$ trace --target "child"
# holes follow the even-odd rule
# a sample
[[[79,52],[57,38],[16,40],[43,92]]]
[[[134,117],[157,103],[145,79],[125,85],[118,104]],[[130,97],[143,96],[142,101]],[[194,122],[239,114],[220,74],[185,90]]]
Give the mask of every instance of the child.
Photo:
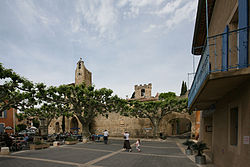
[[[139,138],[136,142],[136,148],[138,151],[139,153],[141,151],[140,147],[141,143],[140,144],[140,140]]]

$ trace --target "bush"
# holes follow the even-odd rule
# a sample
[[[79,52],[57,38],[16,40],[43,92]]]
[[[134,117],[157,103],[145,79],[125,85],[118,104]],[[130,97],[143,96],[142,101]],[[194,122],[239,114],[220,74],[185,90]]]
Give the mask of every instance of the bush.
[[[190,147],[194,144],[196,143],[193,141],[187,140],[182,144],[188,146],[187,149],[192,149]]]
[[[76,141],[77,139],[73,137],[68,137],[67,136],[66,141]]]
[[[37,145],[41,145],[43,143],[41,141],[37,141],[33,144]]]
[[[191,145],[192,149],[198,152],[197,155],[198,156],[202,156],[203,150],[208,149],[209,148],[205,145],[207,144],[202,142],[199,142],[195,143]]]

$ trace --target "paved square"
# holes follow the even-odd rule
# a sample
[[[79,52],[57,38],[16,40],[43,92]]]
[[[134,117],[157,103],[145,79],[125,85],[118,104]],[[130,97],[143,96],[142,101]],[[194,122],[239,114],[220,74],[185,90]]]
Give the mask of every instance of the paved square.
[[[180,167],[194,167],[198,166],[194,163],[182,153],[180,149],[174,141],[166,141],[162,142],[150,141],[142,141],[142,152],[137,152],[134,145],[135,141],[130,141],[133,151],[131,152],[127,152],[122,150],[123,144],[123,140],[109,140],[109,144],[105,145],[103,142],[79,143],[75,145],[65,145],[57,147],[52,147],[47,149],[41,150],[30,150],[13,153],[8,156],[0,156],[0,167],[14,167],[18,166],[31,167],[49,167],[60,166],[64,167],[66,166],[97,167],[163,167],[167,166]]]

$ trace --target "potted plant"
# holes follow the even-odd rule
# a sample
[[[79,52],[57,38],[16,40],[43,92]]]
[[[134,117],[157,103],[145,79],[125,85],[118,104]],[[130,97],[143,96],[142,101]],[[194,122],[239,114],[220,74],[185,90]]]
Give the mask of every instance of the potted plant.
[[[201,142],[197,142],[197,143],[192,144],[191,148],[196,151],[197,151],[197,155],[195,157],[195,162],[199,164],[206,164],[206,158],[203,154],[203,150],[208,149],[208,146],[207,148],[206,143]]]
[[[188,155],[192,155],[193,154],[193,150],[192,152],[191,146],[196,142],[192,141],[191,141],[187,139],[183,144],[184,145],[188,146],[187,147],[185,150],[185,153]]]
[[[42,149],[50,147],[49,146],[49,144],[45,143],[40,142],[42,141],[36,141],[32,144],[30,144],[30,148],[31,150]]]
[[[70,136],[66,138],[65,143],[65,144],[69,145],[76,144],[77,143],[77,139],[73,137]]]

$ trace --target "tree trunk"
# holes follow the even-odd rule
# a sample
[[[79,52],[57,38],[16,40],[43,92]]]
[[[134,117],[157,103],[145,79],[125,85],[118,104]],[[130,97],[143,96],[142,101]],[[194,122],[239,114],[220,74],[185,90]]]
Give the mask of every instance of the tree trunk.
[[[89,128],[89,123],[84,123],[86,124],[82,124],[83,131],[82,132],[83,138],[88,138],[91,134]]]
[[[62,122],[62,126],[61,124],[63,133],[65,132],[65,116],[63,114]]]
[[[92,119],[84,119],[84,117],[80,115],[77,115],[78,118],[81,123],[82,127],[82,132],[83,138],[87,138],[91,135],[90,131],[89,127],[90,129],[90,121],[89,120],[90,120]],[[85,121],[87,120],[88,120],[89,121]]]
[[[158,138],[159,136],[159,120],[156,120],[156,119],[152,122],[153,126],[153,136],[154,138]]]
[[[156,138],[157,138],[158,127],[155,125],[153,125],[153,137]]]

